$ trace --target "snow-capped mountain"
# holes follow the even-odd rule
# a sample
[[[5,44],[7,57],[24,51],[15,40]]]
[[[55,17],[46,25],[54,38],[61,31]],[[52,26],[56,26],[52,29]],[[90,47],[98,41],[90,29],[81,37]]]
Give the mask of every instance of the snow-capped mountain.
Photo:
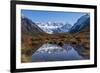
[[[41,23],[37,22],[37,26],[38,25],[42,27],[48,26],[49,27],[50,26],[52,28],[56,28],[60,27],[64,25],[64,23],[60,23],[59,21],[59,23],[55,22],[53,22]]]
[[[69,31],[69,30],[72,26],[73,25],[67,23],[61,27],[54,30],[54,33],[65,33]]]
[[[85,29],[85,27],[88,31],[90,24],[90,16],[87,14],[83,16],[78,19],[78,20],[72,27],[69,31],[69,32],[74,33],[79,32]],[[88,27],[88,28],[87,29],[87,27]]]
[[[71,27],[71,25],[67,23],[68,24],[61,23],[49,22],[45,23],[37,23],[38,26],[44,31],[49,34],[58,33],[63,33],[68,32],[68,31]]]

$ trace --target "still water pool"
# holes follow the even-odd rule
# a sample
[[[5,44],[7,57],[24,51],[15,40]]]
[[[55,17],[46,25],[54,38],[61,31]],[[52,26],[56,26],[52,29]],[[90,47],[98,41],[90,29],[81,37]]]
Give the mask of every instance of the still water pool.
[[[80,53],[82,53],[83,52],[79,50],[81,49],[84,50],[84,48],[80,47],[77,48],[76,46],[76,48],[69,44],[65,44],[62,46],[60,46],[55,44],[51,44],[45,43],[47,44],[43,44],[36,52],[32,54],[32,62],[38,62],[53,61],[58,61],[73,60],[78,60],[89,59]]]

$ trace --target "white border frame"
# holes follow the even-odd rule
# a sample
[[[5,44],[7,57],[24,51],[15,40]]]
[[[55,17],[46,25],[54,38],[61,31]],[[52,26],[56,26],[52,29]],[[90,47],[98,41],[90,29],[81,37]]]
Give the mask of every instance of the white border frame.
[[[94,9],[79,8],[64,7],[59,7],[45,6],[41,6],[37,5],[39,6],[33,5],[16,5],[16,69],[31,68],[35,68],[46,67],[65,66],[81,65],[85,65],[94,64]],[[21,63],[21,9],[32,10],[40,10],[53,11],[57,11],[72,12],[86,12],[90,13],[90,43],[91,41],[90,46],[91,49],[90,50],[90,60],[82,60],[68,61],[64,61],[50,62],[41,62],[33,63],[35,62],[31,63]]]

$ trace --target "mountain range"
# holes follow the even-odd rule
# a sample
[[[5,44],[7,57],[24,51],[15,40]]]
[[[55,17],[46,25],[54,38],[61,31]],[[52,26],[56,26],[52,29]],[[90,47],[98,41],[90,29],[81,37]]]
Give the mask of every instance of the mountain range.
[[[36,34],[45,33],[49,34],[62,33],[75,33],[83,31],[89,31],[90,23],[90,17],[87,13],[86,15],[81,16],[73,26],[71,24],[67,23],[66,24],[62,23],[52,22],[42,23],[34,22],[26,17],[21,17],[21,29],[23,33],[29,33]]]
[[[37,24],[43,31],[50,34],[57,33],[62,33],[69,32],[67,31],[71,28],[71,24],[65,23],[67,24],[61,23],[49,22],[43,24],[41,23]]]

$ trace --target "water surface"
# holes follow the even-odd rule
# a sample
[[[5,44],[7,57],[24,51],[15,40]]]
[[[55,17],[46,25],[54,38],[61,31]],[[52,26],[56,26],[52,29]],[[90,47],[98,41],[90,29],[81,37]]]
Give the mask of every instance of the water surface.
[[[83,49],[84,51],[84,48],[80,47],[76,48],[78,47],[74,47],[68,44],[63,44],[65,45],[61,46],[55,44],[51,44],[45,43],[47,44],[43,44],[34,54],[33,52],[32,58],[32,62],[36,62],[49,61],[58,61],[71,60],[79,60],[88,59],[88,57],[86,57],[80,53],[82,53],[83,52],[79,50],[79,51],[76,49]]]

